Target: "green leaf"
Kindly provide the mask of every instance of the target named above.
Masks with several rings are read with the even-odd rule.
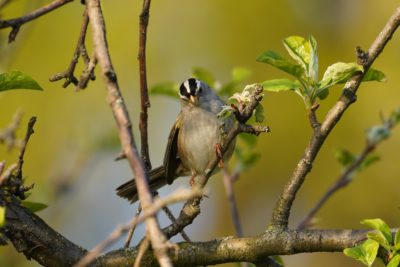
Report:
[[[256,122],[261,123],[264,121],[264,109],[263,107],[259,102],[255,109],[254,114]]]
[[[3,91],[15,89],[26,89],[39,90],[43,90],[39,84],[33,79],[29,76],[19,71],[13,71],[9,72],[0,74],[0,91]]]
[[[6,216],[5,218],[6,214],[6,207],[0,206],[0,228],[4,226],[5,224]]]
[[[304,70],[307,70],[310,62],[310,45],[308,41],[302,37],[298,36],[291,36],[289,37],[288,37],[283,40],[283,44],[286,49],[291,57],[299,64],[303,67]]]
[[[336,159],[341,165],[345,167],[351,164],[355,160],[355,156],[349,151],[345,149],[336,149],[334,153],[334,155]]]
[[[385,238],[388,242],[390,245],[392,242],[392,235],[389,226],[381,219],[377,218],[375,219],[366,219],[361,221],[360,223],[364,225],[373,229],[377,230],[383,234]]]
[[[34,202],[28,201],[21,201],[21,205],[24,207],[28,208],[30,211],[35,213],[40,211],[48,207],[49,206],[43,203]]]
[[[284,266],[284,262],[282,257],[280,256],[272,256],[273,260],[281,266],[283,267]]]
[[[381,71],[371,68],[364,74],[363,81],[371,81],[386,82],[386,75]]]
[[[312,35],[309,36],[310,56],[310,60],[308,68],[308,77],[309,77],[316,83],[318,80],[318,73],[319,67],[317,51],[317,43],[315,39]],[[319,99],[325,99],[320,97],[322,96],[318,96],[321,98]]]
[[[357,169],[357,171],[361,171],[366,169],[366,168],[370,166],[374,163],[380,160],[380,157],[377,155],[368,155],[359,166]]]
[[[368,266],[371,266],[376,258],[379,246],[378,242],[375,241],[370,239],[368,239],[361,244],[352,248],[348,248],[344,249],[343,253],[347,256],[355,259],[362,262],[364,264]]]
[[[269,64],[281,70],[298,78],[300,78],[302,75],[304,71],[303,67],[301,65],[292,63],[290,62],[286,59],[276,52],[268,50],[259,56],[255,59],[259,62],[261,62]]]
[[[203,81],[212,87],[213,87],[215,83],[215,79],[211,72],[201,67],[193,67],[192,70],[192,75],[196,78]]]
[[[384,248],[388,251],[390,250],[390,245],[388,241],[385,237],[381,232],[377,231],[378,232],[371,232],[367,234],[367,236],[368,238],[373,240],[377,242]]]
[[[329,93],[329,90],[327,89],[323,89],[325,90],[317,91],[317,97],[322,100],[328,97]]]
[[[262,82],[263,87],[265,91],[279,92],[281,91],[294,90],[300,87],[301,86],[299,82],[296,80],[297,81],[292,81],[288,79],[272,79],[274,80],[269,80]]]
[[[250,77],[252,73],[252,72],[250,69],[242,67],[237,67],[232,70],[232,78],[233,82],[238,83],[240,83],[244,81]]]
[[[398,254],[396,254],[389,262],[386,266],[387,267],[398,267],[398,266],[400,262],[400,255]]]
[[[149,93],[151,94],[158,95],[162,95],[169,96],[175,98],[179,98],[179,87],[176,83],[172,82],[165,82],[154,85],[150,88]]]
[[[238,161],[237,168],[240,172],[247,170],[248,170],[248,168],[252,166],[261,156],[259,153],[249,152],[249,149],[243,150],[239,147],[238,146],[235,150],[235,155]],[[247,134],[242,134],[245,135],[249,135]]]
[[[400,107],[397,108],[393,111],[391,113],[389,118],[390,122],[394,125],[399,123],[400,121]]]
[[[221,110],[217,115],[217,118],[222,120],[231,116],[235,110],[233,107],[226,105],[224,105]]]
[[[341,82],[345,82],[354,75],[354,73],[358,72],[359,71],[363,71],[363,67],[362,66],[357,64],[358,63],[348,63],[338,62],[328,67],[324,74],[322,79],[319,84],[319,90],[322,90],[329,87]]]
[[[394,242],[395,250],[398,251],[400,250],[400,230],[397,230],[397,231],[395,235]]]

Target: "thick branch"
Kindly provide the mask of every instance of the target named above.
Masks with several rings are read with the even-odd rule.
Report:
[[[273,212],[271,224],[273,226],[284,228],[288,227],[288,221],[291,208],[297,193],[304,181],[306,176],[310,172],[313,163],[319,151],[325,140],[331,131],[338,122],[346,110],[356,99],[356,93],[361,83],[363,76],[381,52],[396,30],[399,24],[400,16],[400,6],[391,17],[382,31],[378,36],[369,49],[367,54],[361,57],[359,52],[359,62],[364,68],[364,72],[357,74],[350,79],[345,85],[343,92],[338,101],[330,110],[327,114],[319,129],[315,131],[307,147],[303,156],[300,160],[284,188]]]
[[[106,86],[108,100],[118,127],[121,144],[125,155],[135,175],[135,179],[138,189],[139,196],[143,209],[145,209],[152,204],[152,196],[147,182],[146,173],[143,163],[140,158],[137,151],[132,131],[131,123],[125,103],[120,91],[115,71],[114,71],[108,49],[105,31],[105,24],[102,13],[99,0],[87,0],[88,13],[92,29],[94,48],[102,73]],[[153,216],[146,219],[146,225],[154,252],[158,259],[161,266],[170,266],[170,261],[166,254],[165,237],[160,230],[157,219]]]
[[[0,29],[11,27],[13,29],[12,30],[9,35],[9,42],[10,42],[14,41],[17,34],[21,26],[26,23],[33,20],[54,10],[68,3],[74,1],[72,0],[54,0],[54,1],[36,10],[21,17],[13,19],[5,20],[0,20]]]
[[[90,263],[103,251],[108,247],[116,242],[123,234],[136,227],[140,223],[150,216],[155,216],[162,208],[174,203],[188,200],[202,195],[202,191],[194,190],[183,189],[173,193],[168,197],[164,199],[157,198],[154,203],[146,208],[141,215],[134,216],[128,224],[122,226],[118,226],[107,238],[100,243],[82,258],[74,267],[82,267],[86,266]]]
[[[307,252],[340,252],[345,248],[354,246],[365,238],[367,230],[314,230],[294,231],[290,230],[281,232],[282,231],[269,230],[261,235],[253,237],[235,238],[225,238],[204,242],[178,243],[179,248],[174,255],[171,254],[174,266],[198,266],[211,265],[232,262],[250,262],[254,263],[263,262],[271,255],[286,255]],[[132,265],[138,249],[129,249],[127,250],[116,250],[98,258],[93,266],[130,266]],[[141,266],[155,266],[155,260],[151,254],[147,252],[142,259]]]
[[[18,252],[22,252],[28,259],[33,259],[44,266],[70,266],[81,258],[86,252],[84,249],[74,244],[58,233],[48,225],[39,217],[14,201],[10,202],[4,201],[10,196],[4,197],[5,192],[0,189],[0,205],[5,205],[6,209],[6,226],[0,230],[14,246]]]

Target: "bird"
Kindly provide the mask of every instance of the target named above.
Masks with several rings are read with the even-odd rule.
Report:
[[[233,115],[228,116],[223,119],[216,116],[226,104],[209,85],[198,79],[190,78],[181,83],[179,90],[179,94],[181,106],[181,110],[177,117],[169,135],[162,165],[149,171],[148,175],[150,188],[153,192],[167,184],[171,184],[177,178],[191,175],[190,184],[193,185],[196,177],[206,174],[210,170],[210,165],[216,158],[221,156],[221,147],[226,145],[228,132],[234,127],[235,121]],[[116,188],[117,195],[133,203],[138,200],[138,193],[134,178]],[[236,138],[229,145],[223,157],[222,163],[228,161],[231,157],[235,148]],[[214,173],[220,168],[215,168]]]

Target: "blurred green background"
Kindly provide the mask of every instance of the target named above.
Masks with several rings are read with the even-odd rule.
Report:
[[[89,249],[105,238],[116,225],[127,221],[136,209],[116,196],[114,188],[131,177],[131,172],[126,162],[113,162],[119,151],[115,123],[105,98],[105,90],[97,67],[97,80],[89,85],[89,89],[76,93],[72,88],[62,89],[62,82],[49,83],[50,76],[67,68],[72,56],[80,28],[83,6],[77,0],[54,12],[23,26],[14,44],[7,44],[8,29],[0,31],[0,72],[19,70],[29,74],[42,85],[44,92],[21,90],[0,93],[0,129],[8,124],[17,109],[23,110],[24,115],[18,135],[23,136],[28,119],[32,116],[38,117],[34,135],[29,143],[24,168],[28,183],[36,183],[30,200],[48,203],[49,208],[39,213],[49,224],[77,244]],[[222,83],[228,81],[233,68],[238,66],[252,69],[251,83],[288,76],[267,65],[255,61],[256,56],[270,48],[287,56],[280,41],[289,35],[314,36],[318,42],[321,76],[326,67],[337,61],[350,62],[355,60],[354,51],[357,44],[367,50],[397,6],[397,1],[350,0],[291,0],[215,1],[172,0],[152,2],[147,46],[148,80],[150,86],[165,81],[181,82],[190,75],[192,67],[199,66],[211,71]],[[264,102],[266,121],[273,131],[269,134],[260,136],[255,151],[261,153],[261,159],[234,185],[245,235],[254,235],[264,231],[278,196],[308,142],[311,132],[303,103],[296,94],[289,93],[266,93]],[[333,154],[336,148],[346,148],[358,154],[364,147],[364,130],[380,122],[379,113],[387,114],[400,105],[399,35],[397,33],[373,66],[385,72],[388,82],[362,84],[356,104],[351,106],[326,142],[296,199],[290,219],[291,227],[296,225],[342,171]],[[379,217],[387,221],[390,226],[398,226],[400,199],[398,193],[400,132],[396,129],[391,137],[376,149],[381,160],[356,177],[352,184],[332,197],[319,213],[317,228],[359,228],[361,219]],[[141,1],[120,1],[102,1],[107,25],[108,42],[120,85],[128,106],[138,142],[139,85],[137,57],[138,43],[138,17],[142,5]],[[201,214],[187,230],[194,240],[205,240],[234,234],[221,176],[215,175],[209,185],[209,197],[203,201]],[[149,118],[149,141],[153,167],[161,163],[168,133],[179,109],[178,101],[166,97],[152,96]],[[339,253],[315,253],[284,257],[287,266],[362,266]],[[19,16],[49,1],[20,1],[7,5],[0,13],[2,19]],[[38,266],[33,262],[28,262],[10,246],[0,248],[0,266]],[[321,119],[340,94],[341,86],[336,86],[317,112]],[[8,164],[16,162],[17,150],[7,152],[5,146],[0,146],[0,159],[5,159]],[[160,193],[165,194],[178,186],[188,186],[188,180],[183,179]],[[175,205],[173,210],[178,213],[180,205]],[[91,51],[90,32],[87,44]],[[161,214],[163,224],[168,223]]]

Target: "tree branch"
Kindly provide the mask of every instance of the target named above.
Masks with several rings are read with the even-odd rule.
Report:
[[[304,229],[310,227],[313,223],[312,221],[315,215],[322,207],[331,196],[339,190],[347,186],[353,180],[352,178],[356,172],[360,170],[370,154],[375,151],[376,147],[383,141],[389,138],[389,134],[382,134],[378,139],[377,136],[371,136],[367,132],[367,135],[364,149],[347,167],[334,183],[332,184],[321,198],[300,223],[296,229]],[[388,119],[382,118],[382,125],[375,126],[371,129],[377,128],[385,130],[388,133],[400,122],[398,122],[400,115],[400,109],[393,111]]]
[[[25,208],[19,205],[15,198],[9,203],[4,196],[4,191],[0,188],[0,205],[6,207],[6,225],[0,230],[14,246],[18,252],[22,252],[28,259],[33,259],[43,266],[70,266],[81,258],[87,251],[68,240],[54,230],[39,217]]]
[[[71,83],[76,86],[76,91],[86,88],[89,80],[95,80],[94,72],[94,68],[97,62],[95,56],[91,61],[87,53],[85,44],[87,29],[88,29],[89,19],[86,8],[85,9],[83,15],[83,19],[79,36],[74,53],[73,57],[68,67],[65,71],[56,74],[49,78],[50,82],[54,82],[62,79],[66,79],[62,86],[65,88]],[[86,68],[83,72],[79,80],[75,77],[74,72],[80,56],[83,58]]]
[[[356,93],[362,81],[364,75],[390,39],[398,27],[400,19],[400,6],[390,18],[385,26],[371,46],[367,53],[361,57],[361,53],[358,53],[358,59],[364,68],[364,73],[359,73],[354,76],[346,83],[342,94],[336,104],[330,110],[327,114],[318,131],[315,131],[307,147],[303,156],[298,163],[283,190],[274,209],[272,216],[271,226],[282,228],[287,228],[291,208],[297,193],[304,181],[307,174],[311,171],[312,165],[322,145],[329,134],[349,106],[356,101]]]
[[[139,49],[138,56],[139,64],[141,103],[140,121],[139,126],[141,137],[141,156],[147,170],[151,170],[152,167],[149,154],[148,135],[148,113],[147,111],[150,106],[150,102],[148,94],[147,80],[146,59],[146,50],[147,30],[149,19],[149,13],[151,0],[143,0],[143,7],[139,22]]]
[[[368,155],[375,149],[375,145],[367,144],[360,156],[351,164],[346,169],[338,178],[334,184],[332,184],[321,198],[298,225],[297,229],[306,229],[312,225],[312,220],[317,212],[318,212],[331,196],[339,190],[348,185],[351,180],[351,176],[363,162]]]
[[[163,199],[157,198],[153,204],[145,209],[142,214],[137,216],[135,214],[129,223],[125,225],[117,227],[105,240],[100,243],[82,258],[74,267],[82,267],[86,266],[90,263],[103,251],[108,247],[113,244],[125,233],[129,231],[143,221],[151,216],[155,216],[159,210],[166,206],[174,203],[188,200],[193,198],[202,195],[202,191],[197,190],[193,190],[181,189],[183,190],[178,190],[166,198]]]
[[[36,10],[21,17],[7,20],[0,20],[0,29],[11,27],[12,29],[9,35],[9,43],[10,43],[15,40],[21,26],[26,23],[33,20],[54,10],[68,3],[74,1],[72,0],[54,0],[54,1]]]
[[[13,116],[13,118],[10,124],[5,127],[4,129],[0,129],[0,144],[5,143],[8,151],[9,151],[15,147],[20,145],[20,141],[16,137],[16,132],[20,124],[22,117],[23,113],[19,110],[17,110]]]
[[[70,266],[80,258],[85,252],[85,250],[74,244],[59,234],[50,227],[41,219],[29,210],[20,205],[20,200],[25,198],[24,192],[31,188],[23,186],[22,172],[25,150],[31,136],[34,132],[33,128],[36,121],[36,117],[32,117],[29,122],[26,133],[18,158],[18,164],[14,164],[2,175],[0,171],[0,206],[6,207],[6,223],[4,227],[0,228],[0,234],[4,235],[8,240],[12,242],[17,251],[22,253],[29,259],[33,258],[39,263],[45,266]]]
[[[105,29],[105,24],[101,9],[99,0],[86,0],[92,30],[93,40],[95,53],[99,63],[106,86],[108,100],[118,127],[120,139],[123,151],[135,175],[135,181],[138,188],[139,198],[144,210],[152,204],[152,195],[147,180],[145,168],[138,154],[133,136],[131,123],[125,103],[120,91],[115,72],[113,68],[108,50]],[[156,217],[152,216],[146,219],[146,225],[153,250],[161,266],[171,266],[167,253],[166,239],[164,235],[160,230]]]
[[[288,255],[306,252],[340,252],[345,248],[354,246],[366,238],[367,230],[310,230],[296,231],[290,230],[284,231],[269,230],[258,236],[253,237],[233,238],[222,238],[206,242],[178,243],[179,249],[171,257],[175,267],[182,266],[198,266],[211,265],[232,262],[250,262],[254,263],[263,262],[271,255]],[[93,266],[131,266],[137,254],[137,249],[124,250],[120,249],[99,257]],[[142,259],[141,266],[155,266],[155,260],[150,252],[146,252]]]

